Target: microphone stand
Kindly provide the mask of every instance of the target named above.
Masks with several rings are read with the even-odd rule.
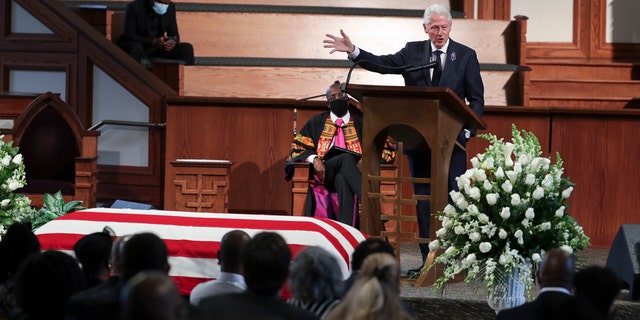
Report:
[[[381,68],[384,68],[390,71],[404,71],[400,73],[418,71],[424,69],[435,68],[438,64],[434,61],[424,65],[418,66],[413,66],[409,65],[405,66],[393,67],[383,65],[367,60],[360,60],[354,62],[351,66],[346,77],[346,81],[341,84],[341,91],[347,93],[346,87],[350,81],[351,75],[355,67],[359,65],[363,62],[368,63]]]

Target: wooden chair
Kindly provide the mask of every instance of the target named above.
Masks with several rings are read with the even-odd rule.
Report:
[[[96,205],[97,141],[100,131],[88,131],[84,129],[80,121],[74,112],[58,95],[49,92],[35,98],[14,121],[14,128],[2,130],[5,141],[14,141],[14,146],[20,147],[20,152],[24,158],[27,185],[23,188],[18,190],[28,196],[32,201],[32,205],[36,207],[42,207],[44,193],[54,193],[61,190],[65,201],[76,200],[81,200],[83,206],[91,208]]]

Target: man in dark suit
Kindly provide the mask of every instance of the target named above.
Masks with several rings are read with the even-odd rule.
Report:
[[[558,249],[551,249],[544,257],[540,266],[538,278],[541,288],[540,293],[536,299],[521,306],[515,308],[503,310],[498,313],[496,320],[532,320],[563,319],[568,308],[573,300],[571,293],[575,271],[575,262],[572,256],[564,250]]]
[[[124,30],[122,35],[117,42],[120,47],[137,61],[139,61],[146,67],[150,67],[150,63],[149,59],[157,58],[183,60],[187,65],[194,65],[194,53],[192,45],[184,42],[180,42],[176,17],[176,11],[175,4],[168,0],[135,0],[128,4],[125,11],[125,21]]]
[[[473,111],[480,117],[484,109],[484,89],[478,60],[474,50],[449,38],[452,25],[452,17],[448,8],[442,5],[434,4],[425,9],[423,27],[430,40],[411,42],[407,43],[404,48],[394,54],[386,55],[375,55],[355,46],[345,32],[340,29],[341,37],[327,34],[328,39],[324,40],[324,48],[332,48],[331,52],[347,52],[349,58],[368,70],[384,74],[389,73],[401,73],[407,86],[447,87],[453,90],[462,100],[466,100]],[[449,191],[458,189],[455,179],[467,170],[465,146],[468,139],[476,133],[472,130],[464,128],[458,135],[457,142],[461,147],[454,147],[449,172]],[[412,177],[430,177],[430,150],[421,149],[415,150],[406,150]],[[418,201],[416,208],[417,213],[419,238],[429,238],[430,210],[428,201]],[[414,193],[420,195],[430,194],[429,184],[414,184]],[[403,66],[423,66],[431,62],[436,62],[436,68],[407,71]],[[420,247],[424,262],[429,251],[427,244],[421,244]],[[421,267],[409,271],[412,273],[420,271]]]
[[[224,320],[255,319],[318,319],[315,315],[301,308],[288,304],[281,299],[279,293],[287,278],[292,255],[289,247],[283,237],[274,232],[262,232],[255,235],[246,245],[241,253],[241,259],[244,271],[245,280],[247,285],[247,291],[242,293],[231,293],[213,296],[201,300],[199,306],[204,316],[209,319]]]

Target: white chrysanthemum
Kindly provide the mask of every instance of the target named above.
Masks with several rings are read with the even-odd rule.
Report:
[[[570,196],[573,190],[573,187],[570,187],[566,188],[566,189],[562,191],[562,196],[564,199],[568,199]]]
[[[479,248],[480,252],[485,253],[491,251],[492,247],[491,243],[489,242],[482,242],[481,244],[480,242]]]
[[[497,202],[498,198],[498,194],[494,193],[490,193],[485,196],[485,197],[489,205],[495,205]]]
[[[565,206],[562,206],[555,211],[555,216],[559,218],[561,218],[564,214]]]
[[[544,190],[542,187],[538,186],[537,186],[534,191],[533,190],[532,197],[536,200],[537,200],[541,199],[544,195]]]
[[[525,217],[530,220],[531,220],[535,217],[535,213],[533,208],[529,207],[525,212]]]
[[[501,186],[501,187],[505,192],[509,193],[513,190],[513,186],[509,180],[506,180]]]
[[[511,205],[516,206],[517,206],[521,203],[521,199],[519,194],[516,193],[511,195],[511,202],[510,200]]]
[[[510,207],[504,207],[501,209],[500,216],[505,220],[509,218],[511,214],[510,209]]]

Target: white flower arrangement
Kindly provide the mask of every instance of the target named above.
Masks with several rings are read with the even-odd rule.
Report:
[[[27,196],[13,192],[16,190],[25,186],[26,182],[25,171],[22,154],[18,153],[18,148],[12,146],[12,142],[4,142],[4,136],[0,135],[0,236],[3,235],[8,227],[15,222],[27,221],[32,218],[34,210],[30,207],[31,201]]]
[[[568,215],[568,200],[573,190],[573,183],[563,176],[563,162],[558,153],[556,163],[552,164],[551,159],[543,157],[538,140],[531,132],[519,131],[512,125],[512,142],[505,142],[494,135],[486,134],[478,135],[490,142],[485,152],[477,155],[471,159],[472,167],[456,179],[460,191],[451,191],[450,196],[453,204],[449,204],[439,216],[442,226],[436,233],[437,238],[429,243],[431,251],[444,250],[434,261],[444,266],[443,274],[435,282],[435,288],[443,288],[446,283],[462,272],[466,272],[465,283],[476,280],[486,282],[489,294],[498,286],[504,284],[515,269],[519,269],[519,277],[526,285],[525,291],[529,295],[533,279],[533,270],[547,250],[558,247],[575,254],[576,250],[589,246],[589,239],[574,219]]]

